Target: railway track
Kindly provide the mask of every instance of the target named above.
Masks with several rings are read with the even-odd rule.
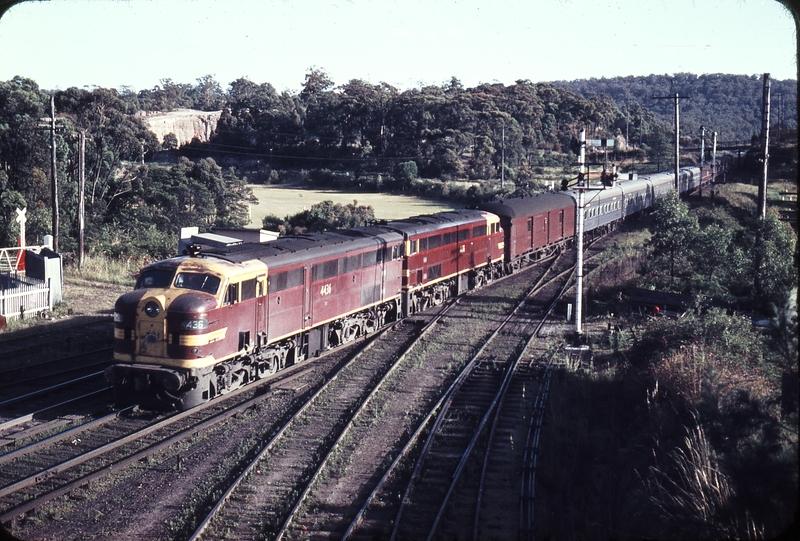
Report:
[[[96,350],[69,356],[31,368],[12,369],[3,372],[4,383],[0,389],[0,454],[4,448],[15,447],[22,441],[35,441],[40,433],[66,429],[80,419],[106,409],[108,388],[103,376],[103,369],[110,363],[110,348]]]
[[[410,449],[415,446],[420,449],[416,461],[396,461],[383,477],[350,525],[344,537],[348,539],[394,538],[409,539],[432,538],[447,509],[447,504],[456,494],[459,500],[455,507],[462,508],[467,515],[447,522],[462,525],[455,535],[464,539],[466,526],[471,526],[476,515],[476,494],[469,495],[470,502],[465,502],[465,492],[456,490],[456,484],[485,428],[497,434],[498,416],[492,418],[491,414],[502,406],[510,388],[524,387],[514,375],[517,371],[515,359],[520,359],[525,350],[526,338],[533,334],[530,315],[541,310],[539,296],[553,297],[553,283],[558,280],[557,288],[562,292],[568,280],[568,273],[555,262],[549,271],[557,277],[546,279],[544,275],[535,283],[498,329],[472,357],[439,402],[428,413],[423,423],[406,445],[402,455],[413,454]],[[423,440],[423,427],[429,426],[428,437]],[[441,534],[448,538],[452,537],[449,532]]]
[[[299,507],[309,496],[310,490],[320,473],[335,460],[334,453],[352,425],[353,419],[362,411],[365,405],[386,380],[386,376],[395,368],[409,346],[430,327],[437,317],[428,314],[404,320],[384,330],[382,340],[374,340],[347,363],[341,370],[313,395],[264,447],[226,491],[189,539],[215,539],[224,534],[240,539],[268,537],[281,538],[296,520]],[[420,323],[427,321],[425,327],[420,329]]]
[[[69,321],[49,323],[46,327],[37,326],[27,329],[22,329],[0,336],[0,356],[2,363],[0,369],[3,373],[16,369],[26,369],[36,366],[51,365],[68,356],[108,347],[113,343],[113,322],[110,317],[84,317]]]
[[[156,414],[129,409],[124,412],[117,412],[87,421],[70,429],[29,444],[0,456],[0,521],[5,524],[38,508],[59,497],[85,488],[88,484],[125,467],[152,456],[203,432],[212,430],[257,404],[273,401],[269,405],[275,412],[281,400],[274,400],[288,382],[297,382],[305,379],[324,380],[342,355],[347,355],[347,347],[326,358],[326,363],[307,363],[282,372],[264,381],[265,385],[274,387],[274,392],[264,392],[264,386],[252,385],[231,393],[222,398],[182,413]],[[284,403],[284,408],[291,409],[291,403]],[[314,380],[306,385],[315,385]]]

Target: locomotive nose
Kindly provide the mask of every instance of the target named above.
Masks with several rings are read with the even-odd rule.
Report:
[[[166,353],[166,319],[165,300],[164,296],[156,296],[143,298],[138,307],[137,328],[136,335],[138,339],[137,350],[139,355],[159,357],[164,357]]]

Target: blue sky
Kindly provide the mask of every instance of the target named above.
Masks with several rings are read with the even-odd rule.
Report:
[[[797,47],[794,22],[785,7],[772,0],[207,0],[54,0],[16,4],[0,20],[0,81],[19,75],[34,79],[43,89],[65,89],[71,87],[154,88],[162,78],[193,85],[200,76],[211,75],[223,86],[243,76],[257,83],[269,82],[278,90],[298,91],[310,67],[325,70],[337,85],[357,78],[376,84],[383,81],[402,89],[430,84],[439,85],[456,76],[467,88],[483,82],[511,84],[518,79],[544,81],[686,72],[760,75],[768,71],[774,79],[795,79]]]

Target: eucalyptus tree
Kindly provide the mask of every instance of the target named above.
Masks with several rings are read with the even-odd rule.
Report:
[[[6,188],[16,190],[23,194],[35,187],[34,179],[45,171],[49,172],[50,155],[49,134],[44,131],[40,125],[42,119],[49,116],[49,96],[41,90],[33,80],[21,77],[15,77],[8,81],[0,82],[0,167],[7,177]]]
[[[688,262],[689,249],[699,230],[698,218],[689,215],[688,205],[681,201],[676,191],[670,190],[664,198],[657,203],[653,224],[653,235],[648,243],[652,248],[652,255],[655,260],[654,268],[665,266],[669,269],[670,286],[675,287],[676,265],[680,267]]]
[[[97,88],[91,91],[73,87],[56,94],[56,108],[70,119],[72,132],[85,131],[87,140],[86,149],[86,194],[88,207],[99,213],[104,213],[112,200],[130,189],[124,175],[119,175],[122,162],[142,160],[145,153],[159,150],[161,146],[140,117],[126,113],[126,105],[114,89]],[[76,136],[69,139],[73,156],[72,163],[76,164],[79,150]]]

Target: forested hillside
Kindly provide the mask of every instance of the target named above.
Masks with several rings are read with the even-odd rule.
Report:
[[[654,96],[673,96],[677,93],[690,98],[680,100],[681,130],[682,134],[693,135],[699,133],[701,125],[718,132],[719,141],[747,140],[761,132],[761,106],[763,87],[763,75],[742,75],[716,74],[698,75],[687,73],[669,75],[635,76],[553,82],[554,86],[571,90],[585,97],[596,95],[610,97],[625,116],[626,107],[636,104],[653,111],[661,121],[671,122],[674,117],[674,100],[653,99]],[[797,80],[773,80],[771,82],[771,106],[772,128],[797,130]]]
[[[86,230],[90,248],[109,253],[166,253],[181,226],[246,225],[247,182],[276,180],[276,170],[294,170],[304,178],[337,178],[338,171],[356,185],[379,190],[409,188],[418,176],[433,180],[429,193],[442,195],[452,188],[434,189],[442,181],[482,181],[463,192],[472,201],[494,196],[501,176],[524,194],[544,188],[536,182],[546,166],[562,171],[565,178],[576,177],[576,139],[584,127],[589,138],[615,138],[613,158],[625,170],[640,170],[669,162],[674,154],[670,100],[651,100],[651,96],[678,92],[692,96],[683,102],[682,128],[685,144],[698,143],[700,123],[720,132],[720,140],[747,139],[760,128],[761,77],[723,75],[697,76],[688,74],[551,83],[520,80],[509,86],[498,83],[466,88],[454,77],[442,85],[400,90],[389,85],[354,80],[338,85],[322,70],[310,69],[300,92],[278,91],[270,84],[238,79],[224,87],[211,76],[200,78],[195,85],[175,83],[167,78],[151,90],[93,88],[48,91],[22,76],[0,83],[0,237],[5,246],[16,242],[15,208],[28,206],[28,236],[32,243],[51,231],[50,134],[45,125],[53,96],[59,129],[56,135],[60,217],[59,248],[68,252],[76,246],[79,132],[86,132]],[[157,138],[142,120],[143,114],[170,111],[181,108],[221,112],[209,142],[194,141],[181,147],[174,133]],[[796,130],[795,81],[773,82],[774,120]],[[682,158],[688,163],[696,158],[688,153]]]

